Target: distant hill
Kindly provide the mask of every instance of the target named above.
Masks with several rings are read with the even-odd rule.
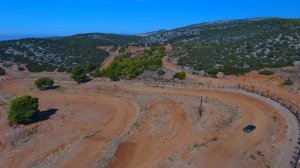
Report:
[[[297,29],[299,25],[299,19],[289,19],[267,18],[256,18],[252,19],[233,20],[227,21],[220,21],[208,23],[204,23],[192,25],[162,32],[158,32],[146,37],[144,42],[152,44],[157,43],[169,43],[177,45],[187,44],[196,45],[200,44],[217,43],[229,42],[246,39],[250,37],[254,37],[260,35],[267,35],[271,33],[276,33],[287,32],[287,29]]]
[[[52,71],[57,68],[61,67],[61,69],[69,68],[75,64],[82,64],[87,62],[99,64],[109,55],[106,51],[96,48],[97,46],[108,45],[116,45],[130,44],[134,45],[139,41],[140,37],[134,36],[119,35],[113,34],[89,33],[91,34],[82,34],[71,36],[66,37],[44,38],[32,38],[16,40],[4,41],[0,41],[0,56],[1,60],[15,60],[16,62],[25,63],[30,71],[36,72],[41,71]]]
[[[158,33],[162,33],[168,31],[164,29],[161,29],[161,30],[150,32],[145,33],[141,34],[136,35],[138,36],[145,37],[152,35],[154,35]]]
[[[66,37],[46,38],[35,38],[6,41],[0,41],[0,56],[1,60],[13,59],[18,62],[27,63],[32,71],[52,70],[58,67],[63,67],[67,68],[77,64],[91,62],[99,64],[108,56],[107,52],[96,48],[96,46],[115,45],[135,45],[146,44],[151,45],[171,43],[175,48],[172,56],[178,60],[179,65],[186,66],[199,71],[203,70],[212,72],[221,70],[226,71],[220,68],[228,67],[233,67],[239,70],[259,69],[265,67],[279,67],[289,65],[294,61],[300,61],[300,19],[260,18],[253,18],[251,19],[246,19],[196,24],[171,30],[162,30],[133,36],[125,35],[97,33],[81,34]]]
[[[220,71],[222,71],[228,74],[237,73],[243,73],[253,69],[259,69],[267,67],[280,67],[292,65],[294,61],[300,61],[300,19],[289,19],[267,18],[258,18],[256,19],[251,19],[228,21],[223,21],[189,26],[172,30],[165,32],[152,35],[146,38],[146,42],[151,43],[172,43],[175,47],[173,57],[178,58],[178,65],[189,67],[195,70],[200,71],[204,70],[214,74]]]

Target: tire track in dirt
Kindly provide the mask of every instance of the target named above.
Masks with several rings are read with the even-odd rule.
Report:
[[[95,162],[103,155],[102,151],[107,148],[107,147],[112,140],[119,137],[127,131],[136,118],[136,111],[134,106],[131,101],[122,98],[109,95],[101,95],[93,94],[87,95],[66,93],[44,92],[28,90],[19,87],[19,82],[15,81],[8,81],[1,83],[3,89],[15,96],[24,95],[29,95],[38,97],[40,101],[40,109],[58,108],[59,110],[52,120],[52,117],[45,122],[38,123],[40,128],[36,138],[33,139],[31,143],[23,146],[21,151],[15,150],[9,153],[8,148],[3,150],[8,154],[4,157],[10,158],[9,163],[10,167],[16,167],[27,166],[31,167],[38,163],[46,161],[45,159],[51,157],[51,155],[59,153],[54,151],[70,144],[74,141],[80,140],[81,142],[79,147],[75,149],[64,159],[55,164],[61,167],[92,167]],[[81,138],[94,131],[99,130],[101,131],[88,138]],[[49,138],[47,141],[44,140],[45,136]],[[24,81],[28,83],[32,81]],[[0,138],[2,140],[3,133]],[[99,118],[99,123],[96,122]],[[48,126],[43,126],[45,124]]]
[[[245,164],[245,156],[247,156],[261,145],[270,145],[274,136],[279,138],[285,135],[284,129],[274,128],[270,114],[275,114],[279,116],[277,123],[284,126],[287,122],[281,116],[279,112],[271,106],[258,99],[240,94],[214,90],[161,88],[139,87],[122,84],[121,88],[130,93],[135,94],[146,93],[157,94],[178,95],[195,96],[193,97],[206,96],[216,98],[224,102],[237,105],[244,111],[243,118],[236,123],[231,129],[225,132],[213,131],[215,132],[192,132],[191,125],[186,119],[184,109],[175,101],[171,99],[166,99],[159,102],[156,101],[150,104],[147,116],[141,130],[136,136],[136,141],[119,147],[117,154],[116,165],[113,161],[111,166],[136,167],[157,167],[166,159],[176,151],[181,150],[187,145],[204,142],[204,137],[208,138],[217,137],[220,139],[209,147],[204,157],[199,158],[199,165],[206,167],[232,167]],[[27,94],[37,96],[42,99],[46,99],[50,96],[65,99],[69,99],[74,96],[83,99],[97,99],[102,102],[106,98],[105,104],[112,106],[121,105],[113,110],[112,122],[107,122],[100,127],[103,132],[95,136],[88,139],[65,160],[59,163],[60,167],[71,167],[92,166],[94,161],[98,159],[101,155],[101,149],[105,148],[111,140],[126,131],[135,115],[135,109],[130,107],[130,102],[112,96],[104,95],[98,96],[94,94],[88,95],[80,95],[52,93],[42,93],[34,91],[27,91],[21,88],[17,87],[15,82],[5,82],[5,89],[16,95]],[[156,134],[152,134],[151,131],[156,122],[153,119],[162,108],[171,118],[167,123],[163,130]],[[245,125],[251,123],[255,124],[258,129],[250,136],[246,135],[242,130]],[[269,159],[275,158],[274,154]],[[120,157],[118,162],[118,152]]]
[[[119,136],[126,131],[126,130],[130,125],[130,119],[134,118],[134,109],[127,104],[121,101],[117,101],[113,100],[114,104],[118,104],[115,108],[114,112],[113,117],[110,122],[106,124],[104,128],[102,128],[103,131],[95,136],[87,140],[83,145],[76,149],[76,152],[72,153],[73,154],[67,157],[69,158],[63,162],[62,167],[92,167],[95,161],[104,153],[100,152],[103,151],[111,141],[113,139]]]
[[[186,131],[192,128],[187,121],[186,115],[181,107],[175,101],[171,100],[162,100],[164,101],[155,102],[149,106],[149,114],[148,112],[142,131],[138,133],[137,138],[136,136],[137,142],[125,144],[119,148],[120,152],[118,157],[112,163],[109,167],[112,168],[116,168],[147,167],[157,167],[160,162],[168,157],[169,154],[182,147],[185,143],[184,139],[188,136],[189,131]],[[157,127],[153,117],[156,115],[157,119],[166,116],[162,116],[161,112],[166,112],[172,116],[166,126],[162,128],[156,128],[160,130],[159,134],[151,133],[153,128],[153,127]],[[163,111],[156,113],[160,108],[164,108]],[[121,152],[126,154],[121,155]],[[127,157],[129,153],[131,156]]]
[[[180,142],[169,142],[174,148],[172,149],[179,149],[185,145],[192,145],[196,142],[203,142],[203,137],[218,137],[219,141],[215,142],[208,150],[204,157],[199,158],[199,165],[206,167],[233,167],[242,163],[249,158],[246,157],[261,145],[267,146],[274,142],[272,140],[275,136],[279,141],[285,134],[285,129],[276,128],[275,132],[272,124],[273,120],[270,115],[278,115],[278,120],[276,121],[278,125],[284,126],[287,122],[281,116],[279,112],[271,106],[258,99],[240,94],[232,93],[221,91],[190,89],[174,89],[164,88],[164,89],[140,87],[135,87],[125,86],[125,90],[135,93],[142,93],[140,92],[175,95],[185,95],[198,97],[201,96],[205,96],[217,98],[221,101],[236,105],[244,111],[243,116],[229,131],[223,132],[203,132],[195,135],[187,129],[182,134],[184,138]],[[156,153],[155,157],[151,158],[151,160],[144,160],[143,162],[139,162],[142,158],[135,159],[133,156],[130,166],[133,167],[156,167],[159,162],[155,162],[157,158],[159,160],[163,155]],[[250,123],[255,124],[259,128],[250,135],[246,134],[242,131],[244,126]],[[160,151],[161,147],[156,148],[152,143],[157,143],[157,141],[156,141],[146,143],[151,144],[148,148],[150,154],[156,150]],[[165,153],[165,156],[171,156],[172,152],[165,150],[161,153],[167,152],[168,154]],[[143,151],[138,152],[147,153],[147,148],[143,148]],[[274,154],[269,158],[275,160],[276,154]],[[173,104],[172,106],[178,110],[181,108]],[[181,136],[180,130],[176,136],[182,137]],[[147,158],[149,157],[140,153],[143,157]],[[286,161],[284,165],[288,165],[288,161]],[[172,107],[170,113],[174,112]],[[135,155],[139,155],[137,151]],[[146,166],[138,166],[140,165],[148,165]],[[164,134],[160,135],[164,137]],[[147,139],[143,140],[147,142]]]

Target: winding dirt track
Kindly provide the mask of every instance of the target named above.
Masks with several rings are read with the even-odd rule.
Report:
[[[20,83],[28,83],[28,81],[8,81],[1,84],[1,90],[6,91],[15,96],[22,95],[30,95],[38,97],[40,101],[40,106],[41,110],[47,110],[51,108],[59,109],[54,116],[46,122],[42,122],[35,124],[39,126],[39,131],[37,135],[30,144],[17,151],[9,152],[9,144],[1,152],[5,152],[5,157],[0,157],[0,167],[23,167],[34,165],[54,155],[60,151],[70,147],[77,142],[81,143],[70,153],[62,160],[58,160],[57,166],[62,167],[91,167],[103,153],[107,146],[113,139],[118,137],[125,133],[134,120],[136,115],[136,111],[132,103],[125,99],[107,95],[84,95],[74,94],[44,93],[36,91],[31,91],[20,88]],[[1,118],[1,132],[0,143],[5,142],[5,137],[4,132],[9,133],[9,129],[6,125],[5,118]]]
[[[204,156],[199,158],[199,165],[203,167],[252,167],[258,165],[251,165],[247,160],[250,153],[258,151],[260,146],[264,146],[272,150],[271,144],[280,146],[287,143],[289,138],[297,138],[297,136],[293,131],[286,135],[284,127],[286,122],[283,116],[289,118],[294,122],[289,122],[288,127],[294,131],[297,127],[297,123],[292,116],[288,113],[281,114],[271,106],[255,98],[239,94],[218,91],[191,89],[161,89],[129,87],[128,90],[139,93],[144,92],[161,94],[199,96],[206,96],[220,99],[221,101],[237,105],[245,112],[243,118],[236,123],[230,130],[223,132],[200,132],[196,133],[191,131],[191,127],[186,119],[184,111],[176,102],[170,101],[154,104],[151,109],[152,110],[162,105],[168,105],[168,113],[172,114],[174,122],[169,123],[171,128],[176,128],[166,133],[162,133],[160,138],[156,137],[147,136],[149,121],[146,121],[146,125],[141,134],[142,140],[137,142],[136,153],[128,165],[128,167],[158,167],[166,157],[188,144],[193,145],[193,144],[205,141],[204,137],[219,137],[219,140],[206,152]],[[272,160],[271,167],[289,167],[289,160],[293,152],[293,144],[290,143],[288,149],[284,148],[279,148],[270,152],[269,160]],[[242,130],[244,126],[249,123],[254,123],[259,129],[250,135],[245,134]],[[277,160],[280,152],[286,154],[285,159]],[[272,120],[272,115],[279,117],[275,125]],[[159,140],[164,138],[168,140],[165,144]],[[143,156],[145,152],[147,147],[150,152]],[[150,159],[145,161],[143,158]]]
[[[203,167],[255,167],[265,165],[271,165],[271,167],[288,167],[295,141],[287,144],[288,139],[295,139],[295,134],[287,129],[294,129],[297,123],[287,121],[289,118],[288,113],[283,114],[268,104],[258,99],[240,94],[221,91],[194,89],[182,89],[139,87],[118,83],[119,87],[131,95],[142,94],[170,95],[170,99],[150,102],[148,112],[141,130],[137,132],[135,141],[120,146],[115,159],[109,167],[136,168],[160,167],[173,154],[178,151],[182,151],[187,146],[191,146],[197,143],[204,143],[208,139],[219,138],[205,151],[205,155],[199,156],[197,165]],[[57,113],[47,121],[36,123],[39,127],[39,132],[30,143],[16,151],[9,151],[9,147],[5,142],[5,134],[0,134],[0,150],[1,156],[6,156],[0,158],[0,167],[22,167],[35,165],[55,156],[60,150],[65,151],[54,164],[59,167],[92,167],[97,160],[103,155],[106,148],[112,140],[127,132],[139,113],[131,100],[109,95],[41,92],[29,89],[23,86],[33,81],[12,80],[1,83],[1,90],[15,96],[24,95],[30,95],[38,97],[40,101],[41,110],[46,110],[50,108],[58,108]],[[184,110],[178,102],[172,99],[172,95],[182,95],[195,97],[206,96],[218,99],[223,102],[236,105],[244,112],[243,117],[234,124],[228,131],[195,131],[187,118]],[[153,133],[155,123],[153,118],[162,111],[171,118],[161,132]],[[249,155],[263,149],[266,154],[265,160],[261,160],[259,164],[248,159]],[[247,123],[254,123],[258,128],[251,134],[245,134],[242,130]],[[10,129],[6,125],[5,118],[0,117],[1,132],[10,133]],[[277,118],[276,122],[273,121],[273,115]],[[284,159],[279,159],[278,156],[284,156]]]

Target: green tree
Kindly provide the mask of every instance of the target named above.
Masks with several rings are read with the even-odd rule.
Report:
[[[292,79],[290,78],[289,78],[285,80],[283,84],[284,85],[293,85],[294,83]]]
[[[177,72],[177,73],[173,75],[173,78],[177,79],[182,80],[186,79],[186,73],[184,72]]]
[[[274,74],[274,72],[269,70],[262,70],[264,71],[260,71],[259,74],[263,75],[270,76]]]
[[[86,79],[86,75],[85,70],[82,66],[78,65],[76,66],[74,66],[71,71],[71,75],[72,79],[73,79],[78,83],[79,83],[85,80]]]
[[[159,76],[163,76],[166,72],[164,70],[160,69],[157,71],[157,73]]]
[[[97,67],[96,64],[88,62],[84,64],[84,68],[86,73],[90,73],[94,71]]]
[[[13,124],[20,123],[30,123],[32,122],[35,115],[37,115],[38,111],[38,98],[36,98],[29,96],[21,96],[23,97],[19,97],[11,101],[8,111],[8,119],[10,123],[15,123]]]
[[[93,76],[93,77],[98,78],[96,77],[101,77],[102,76],[100,68],[96,68],[95,72]]]
[[[53,79],[52,79],[48,77],[42,77],[38,78],[35,82],[36,87],[41,90],[44,90],[48,88],[53,87],[54,83]]]
[[[63,72],[67,71],[67,68],[66,68],[62,66],[60,66],[57,70],[57,72]]]

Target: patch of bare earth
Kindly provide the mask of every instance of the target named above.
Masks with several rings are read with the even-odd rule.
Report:
[[[293,121],[293,117],[281,113],[286,113],[278,106],[263,99],[242,93],[217,90],[168,87],[160,88],[133,85],[125,82],[93,82],[80,85],[71,82],[56,82],[60,87],[56,89],[42,92],[34,88],[32,80],[10,80],[1,82],[0,86],[2,99],[0,103],[1,108],[0,113],[0,167],[106,167],[115,167],[129,168],[168,167],[231,167],[263,167],[280,165],[281,168],[289,165],[289,153],[293,152],[296,141],[294,132],[297,127],[297,123]],[[31,95],[39,98],[41,111],[54,110],[53,114],[49,115],[48,119],[26,126],[19,126],[15,129],[7,126],[6,111],[10,99],[21,95]],[[243,128],[249,123],[257,125],[257,129],[251,134],[244,133]],[[203,115],[199,116],[200,96],[203,96]]]

